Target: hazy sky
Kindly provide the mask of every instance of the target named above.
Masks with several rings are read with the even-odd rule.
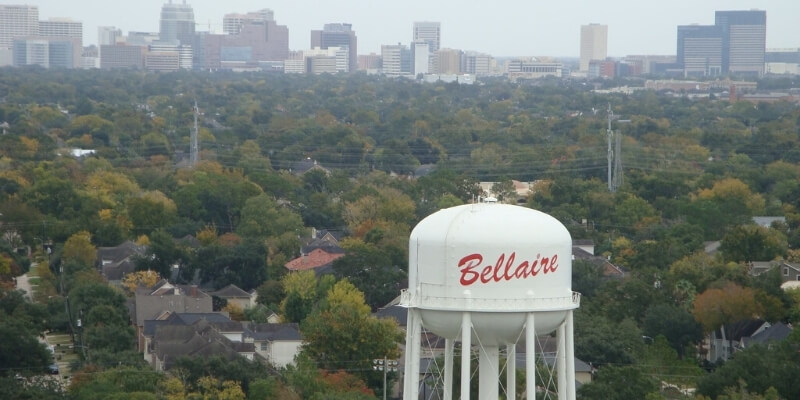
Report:
[[[578,57],[580,24],[601,23],[609,26],[608,51],[610,56],[622,56],[632,54],[676,54],[676,25],[693,24],[714,24],[714,10],[730,10],[759,9],[767,11],[767,48],[800,47],[800,0],[602,0],[509,1],[499,0],[277,0],[186,0],[193,7],[198,29],[221,32],[223,14],[234,12],[242,13],[269,7],[274,10],[276,22],[289,27],[290,49],[299,50],[309,48],[310,29],[321,29],[323,24],[333,22],[350,22],[358,34],[358,53],[380,52],[380,44],[410,43],[413,21],[440,21],[442,28],[442,46],[484,52],[497,56],[549,55]],[[110,25],[128,31],[158,31],[160,8],[167,0],[0,0],[0,4],[30,4],[39,6],[40,19],[55,17],[68,17],[84,23],[84,44],[97,44],[97,26]]]

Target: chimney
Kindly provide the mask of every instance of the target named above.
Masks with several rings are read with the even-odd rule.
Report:
[[[191,292],[190,292],[192,297],[197,297],[197,287],[196,285],[192,285],[191,288]]]

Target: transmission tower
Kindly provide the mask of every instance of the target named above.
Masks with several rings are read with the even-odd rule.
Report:
[[[190,145],[190,167],[194,168],[197,164],[199,152],[198,129],[198,116],[199,110],[197,105],[197,101],[195,99],[194,112],[194,124],[193,128],[191,132]]]
[[[612,131],[612,121],[619,117],[614,115],[609,103],[607,111],[608,116],[607,139],[608,144],[607,153],[608,164],[607,169],[608,178],[607,179],[609,191],[613,193],[623,184],[623,177],[622,156],[621,147],[622,137],[620,133]],[[630,122],[630,120],[617,120],[618,123],[625,123]]]

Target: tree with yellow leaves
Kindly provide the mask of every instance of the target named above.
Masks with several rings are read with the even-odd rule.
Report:
[[[161,278],[161,277],[156,271],[148,270],[143,271],[137,271],[126,275],[123,279],[122,285],[129,294],[133,294],[138,287],[151,287],[157,283]]]

